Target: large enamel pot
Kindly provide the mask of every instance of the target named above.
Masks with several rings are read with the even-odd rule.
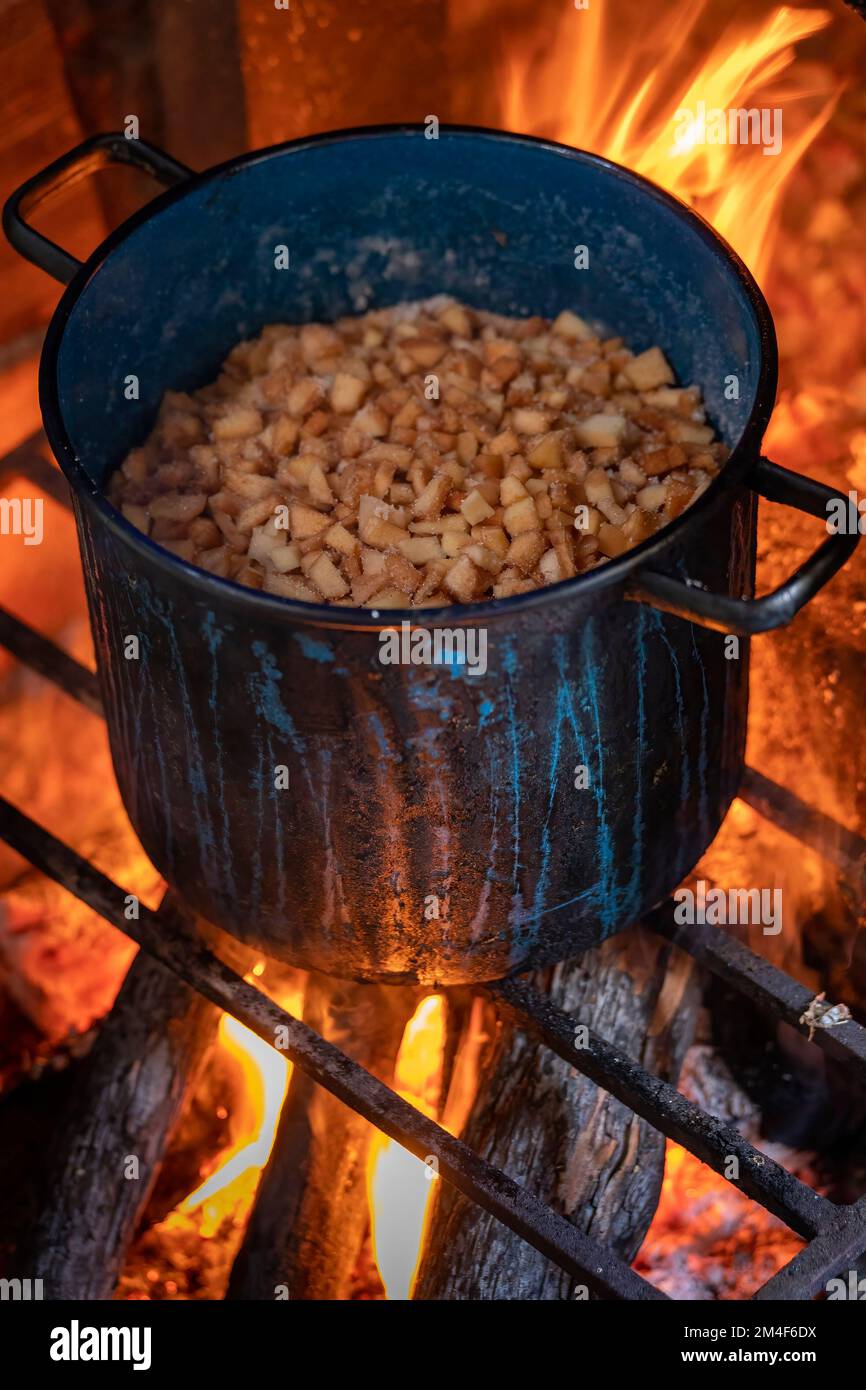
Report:
[[[650,183],[600,158],[552,144],[478,129],[443,129],[437,141],[405,127],[332,133],[242,157],[197,176],[144,143],[97,136],[34,178],[8,201],[4,224],[14,246],[69,285],[51,322],[40,369],[45,429],[73,492],[102,691],[116,774],[130,819],[153,863],[202,915],[273,956],[343,976],[390,981],[471,982],[570,956],[633,921],[673,890],[711,841],[741,781],[748,697],[748,634],[784,624],[842,565],[857,537],[831,536],[775,594],[753,599],[757,493],[824,518],[830,490],[760,459],[760,445],[774,399],[777,356],[769,310],[744,266],[702,220]],[[695,506],[649,542],[594,572],[531,595],[422,614],[426,628],[472,625],[487,629],[488,669],[380,664],[379,620],[369,611],[303,605],[249,590],[187,565],[132,529],[102,496],[106,475],[147,432],[165,388],[194,389],[212,378],[228,349],[269,322],[318,320],[441,292],[501,313],[554,315],[565,305],[605,324],[637,350],[661,343],[681,380],[702,385],[711,419],[733,452],[720,477]],[[172,186],[80,264],[25,223],[26,210],[53,188],[110,160],[138,164]],[[575,269],[575,246],[588,247],[589,269]],[[289,248],[289,269],[276,269],[279,245]],[[127,400],[128,376],[138,377],[139,399]]]

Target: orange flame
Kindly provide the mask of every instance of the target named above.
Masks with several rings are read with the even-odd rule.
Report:
[[[237,1088],[238,1104],[232,1115],[233,1141],[220,1156],[213,1172],[176,1208],[168,1220],[181,1225],[194,1221],[202,1238],[214,1237],[227,1218],[240,1219],[250,1207],[262,1172],[270,1155],[281,1110],[291,1075],[292,1065],[268,1044],[228,1014],[222,1014],[218,1031],[217,1045],[239,1066],[242,1080]],[[299,1015],[303,1001],[300,992],[280,1000],[289,1013]],[[254,966],[253,975],[261,975],[262,969]]]
[[[780,7],[767,14],[734,20],[708,45],[706,0],[688,0],[654,12],[640,33],[622,33],[622,11],[595,1],[585,10],[564,6],[554,34],[539,26],[533,42],[505,55],[500,81],[501,123],[510,129],[555,139],[599,153],[650,178],[696,208],[729,241],[758,276],[766,269],[780,210],[781,193],[792,170],[830,116],[841,89],[816,86],[813,69],[795,64],[795,45],[830,23],[827,11]],[[700,113],[742,111],[760,110],[781,111],[781,145],[778,153],[767,157],[758,143],[709,143],[721,130],[700,120]]]
[[[421,1250],[436,1170],[378,1132],[369,1155],[367,1177],[374,1255],[389,1301],[410,1299]],[[435,1117],[438,1104],[444,1047],[446,1012],[443,996],[431,995],[422,1001],[406,1027],[395,1067],[395,1090],[430,1117]]]

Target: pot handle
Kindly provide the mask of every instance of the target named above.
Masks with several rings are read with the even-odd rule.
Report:
[[[25,220],[26,214],[58,190],[69,187],[93,172],[113,164],[129,164],[150,174],[161,183],[171,186],[192,176],[193,171],[157,148],[137,139],[129,139],[121,133],[107,133],[91,137],[63,155],[24,183],[9,196],[3,210],[3,227],[7,238],[17,252],[64,284],[68,283],[81,268],[83,263],[36,230]]]
[[[625,596],[717,631],[747,636],[787,625],[801,608],[829,581],[851,555],[858,544],[859,536],[856,528],[853,534],[835,533],[830,535],[789,578],[776,589],[761,598],[745,599],[711,592],[678,579],[649,570],[639,570],[630,582]],[[820,482],[782,467],[761,456],[744,479],[746,484],[764,498],[826,520],[829,502],[839,501],[848,509],[848,499]]]

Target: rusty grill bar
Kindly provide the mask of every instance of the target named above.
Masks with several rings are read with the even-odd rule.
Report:
[[[437,1156],[441,1176],[600,1297],[617,1300],[665,1300],[667,1296],[635,1272],[611,1248],[587,1236],[555,1210],[484,1159],[243,978],[202,943],[179,931],[168,896],[156,913],[141,905],[139,920],[130,922],[124,915],[126,891],[5,799],[0,798],[0,837],[38,869],[78,897],[202,995],[275,1047],[278,1028],[288,1044],[278,1049],[319,1084],[418,1157]],[[575,1046],[576,1020],[523,980],[511,978],[479,987],[512,1022],[713,1169],[807,1240],[807,1245],[751,1296],[755,1300],[807,1301],[822,1292],[827,1280],[866,1254],[866,1197],[844,1207],[818,1194],[748,1142],[735,1128],[712,1116],[596,1034],[584,1048]],[[809,1037],[809,1028],[799,1021],[811,999],[810,991],[720,930],[705,926],[676,927],[668,903],[657,909],[645,923],[764,1010]],[[852,886],[862,892],[866,865],[866,842],[753,769],[747,769],[741,795],[761,814],[832,861]],[[101,711],[95,676],[56,645],[0,609],[0,645],[95,714]],[[866,1087],[866,1029],[853,1021],[814,1031],[812,1042],[849,1068],[852,1083]],[[0,463],[0,477],[21,472],[59,501],[70,504],[35,436]],[[725,1161],[731,1154],[739,1158],[739,1179],[726,1178]]]

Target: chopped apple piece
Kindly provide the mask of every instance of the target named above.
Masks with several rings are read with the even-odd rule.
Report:
[[[359,549],[359,541],[341,523],[334,523],[323,536],[324,544],[344,555],[355,555]]]
[[[588,324],[576,314],[569,310],[562,310],[552,324],[552,331],[567,339],[587,340],[596,336]]]
[[[674,375],[659,347],[655,346],[625,362],[623,366],[623,373],[637,390],[645,391],[674,383]]]
[[[447,531],[442,534],[441,545],[442,553],[448,557],[456,556],[460,551],[471,544],[471,537],[467,532]]]
[[[714,438],[712,427],[685,420],[676,419],[669,422],[667,426],[668,437],[678,443],[687,444],[706,444],[711,442]]]
[[[607,522],[603,522],[598,531],[598,541],[600,550],[611,559],[625,552],[628,548],[628,541],[620,529]]]
[[[649,512],[656,511],[663,506],[667,496],[668,485],[664,483],[651,483],[637,492],[635,498],[638,508]]]
[[[559,468],[562,463],[562,431],[556,431],[546,435],[533,446],[527,453],[527,461],[534,468],[542,469]]]
[[[516,502],[506,508],[503,517],[503,523],[506,530],[510,535],[514,536],[527,531],[534,531],[539,529],[539,519],[533,499],[529,496]]]
[[[330,523],[330,517],[302,503],[295,502],[290,505],[290,532],[293,540],[303,540],[315,535],[329,527]]]
[[[422,565],[441,558],[443,553],[442,547],[438,539],[434,536],[410,536],[400,542],[398,546],[399,551],[414,565]]]
[[[551,416],[549,412],[536,408],[523,407],[514,410],[511,417],[513,429],[519,434],[530,435],[542,434],[550,428]]]
[[[322,386],[315,378],[307,377],[299,381],[290,389],[287,399],[287,408],[290,415],[299,418],[307,416],[322,399],[324,394]]]
[[[315,463],[308,474],[307,485],[311,499],[314,503],[328,507],[332,506],[336,500],[323,471],[319,463]]]
[[[562,577],[559,560],[555,550],[546,550],[539,563],[538,568],[544,579],[545,583],[552,584],[560,581]]]
[[[499,490],[500,503],[504,508],[529,496],[526,488],[521,480],[511,474],[502,479]]]
[[[279,572],[284,573],[299,568],[301,559],[300,547],[294,542],[290,542],[275,548],[270,552],[269,561],[270,567]]]
[[[263,428],[263,421],[260,412],[252,406],[235,405],[213,422],[211,429],[213,437],[220,440],[234,440],[259,434]]]
[[[509,546],[505,559],[507,564],[516,568],[524,574],[529,574],[536,568],[545,550],[546,542],[540,530],[522,532],[516,536]]]
[[[385,572],[392,585],[407,595],[412,595],[419,587],[423,577],[422,573],[405,555],[395,552],[391,552],[385,555],[384,567]]]
[[[606,447],[614,447],[621,443],[625,434],[627,421],[625,416],[618,414],[597,413],[577,422],[574,427],[575,437],[580,445],[587,448]]]
[[[350,414],[355,412],[360,408],[368,389],[368,383],[346,372],[336,372],[330,391],[330,401],[331,407],[337,414]]]
[[[460,602],[468,603],[476,596],[481,580],[479,571],[471,559],[465,555],[461,555],[455,561],[444,577],[443,586],[450,594]]]
[[[494,514],[494,507],[489,504],[478,489],[474,489],[463,501],[460,508],[463,515],[472,526],[477,525]]]
[[[273,572],[265,575],[263,584],[263,588],[266,592],[298,601],[313,603],[321,603],[321,596],[313,586],[299,577]]]
[[[451,490],[453,481],[448,473],[443,470],[435,474],[421,493],[416,499],[413,510],[416,517],[421,518],[431,518],[436,516],[440,513]]]
[[[308,572],[308,576],[315,584],[325,598],[330,600],[342,597],[349,592],[349,585],[331,560],[326,554],[322,553],[317,558],[315,562]]]

